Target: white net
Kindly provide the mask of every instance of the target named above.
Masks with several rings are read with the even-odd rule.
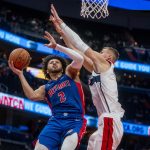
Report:
[[[105,18],[109,15],[108,8],[108,0],[82,0],[81,13],[80,15],[84,17],[84,18],[88,18],[89,17],[93,19],[95,18],[99,19],[101,18]]]

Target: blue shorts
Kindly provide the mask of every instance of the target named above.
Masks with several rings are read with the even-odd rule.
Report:
[[[82,118],[83,119],[63,119],[52,117],[51,117],[48,122],[46,126],[43,129],[40,134],[38,140],[39,138],[39,143],[47,147],[48,149],[53,150],[59,150],[59,149],[61,146],[65,137],[74,133],[77,133],[78,135],[78,139],[79,143],[82,137],[85,132],[86,128],[86,120]]]

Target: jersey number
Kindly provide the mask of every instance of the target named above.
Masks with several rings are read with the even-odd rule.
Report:
[[[60,103],[62,103],[66,101],[66,98],[64,92],[63,93],[62,91],[58,93],[58,95],[60,98]]]

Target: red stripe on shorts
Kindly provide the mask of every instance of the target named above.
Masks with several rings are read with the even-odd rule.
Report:
[[[104,125],[103,132],[102,143],[101,150],[112,150],[113,140],[113,136],[112,138],[113,132],[113,118],[104,117]]]
[[[78,141],[77,150],[79,148],[81,140],[82,140],[82,138],[86,131],[87,120],[84,118],[83,117],[83,122],[82,126],[78,135]]]

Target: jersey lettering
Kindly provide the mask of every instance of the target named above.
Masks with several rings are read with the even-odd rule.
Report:
[[[58,93],[58,95],[60,98],[60,103],[62,103],[66,101],[66,98],[64,92],[63,93],[62,91]]]
[[[63,82],[57,85],[56,85],[48,91],[48,93],[50,96],[51,97],[59,90],[60,90],[66,87],[71,86],[69,80],[67,80]]]

